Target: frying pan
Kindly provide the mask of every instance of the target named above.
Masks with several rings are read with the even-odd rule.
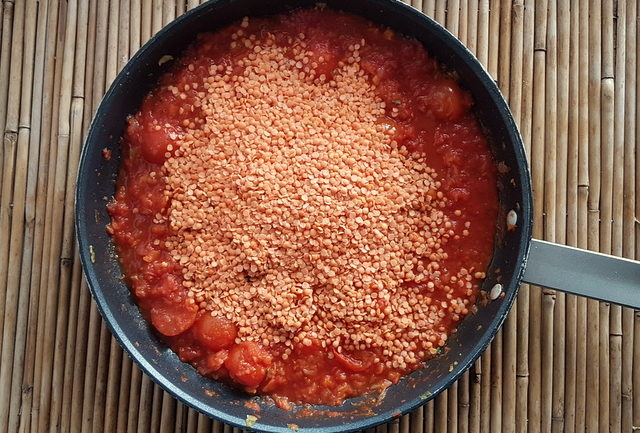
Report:
[[[119,143],[127,116],[136,112],[142,99],[166,68],[159,60],[167,55],[175,57],[201,32],[215,30],[245,16],[267,15],[314,4],[313,0],[217,0],[204,4],[175,20],[151,39],[122,70],[105,96],[91,125],[81,157],[76,190],[76,231],[82,263],[91,292],[106,323],[123,348],[154,381],[181,401],[209,416],[239,427],[271,432],[290,432],[289,423],[309,432],[352,432],[386,422],[425,403],[454,382],[483,352],[501,326],[523,281],[633,307],[640,309],[640,263],[574,249],[531,239],[532,201],[529,173],[520,135],[509,110],[495,83],[476,59],[457,39],[432,20],[414,9],[394,0],[323,0],[331,7],[353,13],[417,39],[447,68],[457,72],[461,83],[474,97],[476,114],[487,133],[495,159],[501,168],[498,180],[500,207],[497,223],[498,228],[493,259],[482,287],[488,300],[478,305],[478,312],[466,317],[447,345],[448,350],[388,389],[384,397],[374,398],[367,396],[349,399],[340,407],[314,406],[304,414],[286,411],[200,375],[163,344],[142,316],[124,282],[112,242],[104,229],[109,220],[105,205],[114,193],[120,155]],[[250,399],[262,405],[257,422],[250,416],[257,412],[244,405]],[[104,160],[102,148],[111,149],[112,159]]]

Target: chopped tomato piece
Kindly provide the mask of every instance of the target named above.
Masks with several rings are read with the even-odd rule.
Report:
[[[212,371],[217,371],[223,366],[229,355],[229,351],[224,349],[217,352],[212,353],[207,355],[206,362],[208,368]]]
[[[142,155],[146,160],[152,163],[161,164],[166,160],[166,155],[169,145],[174,143],[178,133],[175,127],[168,124],[162,124],[150,115],[138,120],[137,116],[131,119],[128,126],[127,131],[128,138],[134,143],[139,144]]]
[[[353,354],[349,355],[345,353],[341,353],[336,350],[333,350],[334,356],[338,363],[349,370],[355,372],[363,372],[369,369],[373,363],[375,356],[373,353],[364,351],[358,354],[359,355]]]
[[[470,107],[471,103],[471,99],[459,86],[456,82],[450,79],[445,79],[436,84],[430,96],[432,111],[436,118],[440,120],[454,121],[459,119]]]
[[[250,389],[254,389],[258,387],[265,377],[269,366],[272,362],[272,358],[266,350],[259,344],[252,342],[243,342],[236,345],[230,350],[229,355],[224,364],[227,368],[232,379]]]
[[[237,335],[237,328],[232,322],[224,318],[213,316],[205,312],[196,322],[193,329],[194,335],[199,342],[206,347],[212,350],[219,350],[228,347],[233,344]]]
[[[188,305],[184,302],[173,302],[169,299],[163,298],[161,302],[154,303],[150,311],[151,321],[154,327],[162,334],[168,336],[175,336],[182,333],[190,328],[194,324],[197,313],[197,308],[193,305]]]

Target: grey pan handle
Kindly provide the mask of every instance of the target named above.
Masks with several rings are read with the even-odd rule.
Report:
[[[530,252],[523,280],[528,283],[634,308],[640,310],[640,262],[593,252],[533,239],[531,243]]]

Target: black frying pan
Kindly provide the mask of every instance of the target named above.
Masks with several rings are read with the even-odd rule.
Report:
[[[322,432],[347,432],[369,428],[412,410],[431,399],[454,382],[481,354],[501,326],[523,280],[598,298],[605,292],[609,301],[640,308],[640,295],[629,292],[629,286],[640,286],[640,264],[531,240],[532,199],[529,175],[521,138],[508,108],[496,85],[477,60],[457,39],[428,17],[395,0],[324,0],[331,7],[354,13],[421,41],[432,55],[448,68],[458,72],[461,84],[474,96],[476,113],[487,132],[495,159],[509,170],[501,170],[498,181],[500,207],[495,251],[483,288],[492,300],[465,319],[447,345],[450,349],[447,353],[427,362],[425,366],[389,388],[384,399],[365,397],[350,399],[339,408],[313,407],[318,411],[303,417],[264,403],[253,429],[274,432],[290,432],[289,424],[294,423],[304,430]],[[105,96],[91,125],[81,157],[76,194],[76,231],[85,274],[97,305],[110,330],[127,352],[153,380],[180,400],[209,416],[246,429],[248,416],[256,412],[244,406],[249,397],[225,385],[199,375],[190,365],[180,362],[177,356],[162,343],[140,313],[121,277],[122,273],[105,227],[109,220],[105,205],[113,195],[120,154],[119,142],[125,126],[126,116],[136,112],[144,95],[153,88],[159,75],[167,69],[158,63],[164,55],[177,56],[201,32],[214,30],[247,16],[274,14],[296,7],[314,5],[314,0],[220,0],[207,3],[183,15],[154,36],[126,65]],[[594,280],[594,270],[604,267],[606,276]],[[106,162],[101,153],[105,147],[112,151],[112,159]],[[506,230],[507,217],[516,230]]]

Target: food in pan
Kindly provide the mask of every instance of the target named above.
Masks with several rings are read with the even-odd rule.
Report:
[[[143,101],[139,112],[129,118],[124,136],[116,194],[109,206],[111,222],[107,229],[113,237],[125,277],[143,314],[184,362],[190,362],[201,374],[225,381],[251,393],[274,396],[277,401],[337,405],[349,397],[382,390],[441,351],[459,323],[472,309],[492,253],[497,209],[496,170],[486,138],[472,111],[473,99],[457,83],[454,72],[444,70],[419,43],[352,15],[320,7],[267,18],[247,18],[229,27],[199,36],[173,64]]]

